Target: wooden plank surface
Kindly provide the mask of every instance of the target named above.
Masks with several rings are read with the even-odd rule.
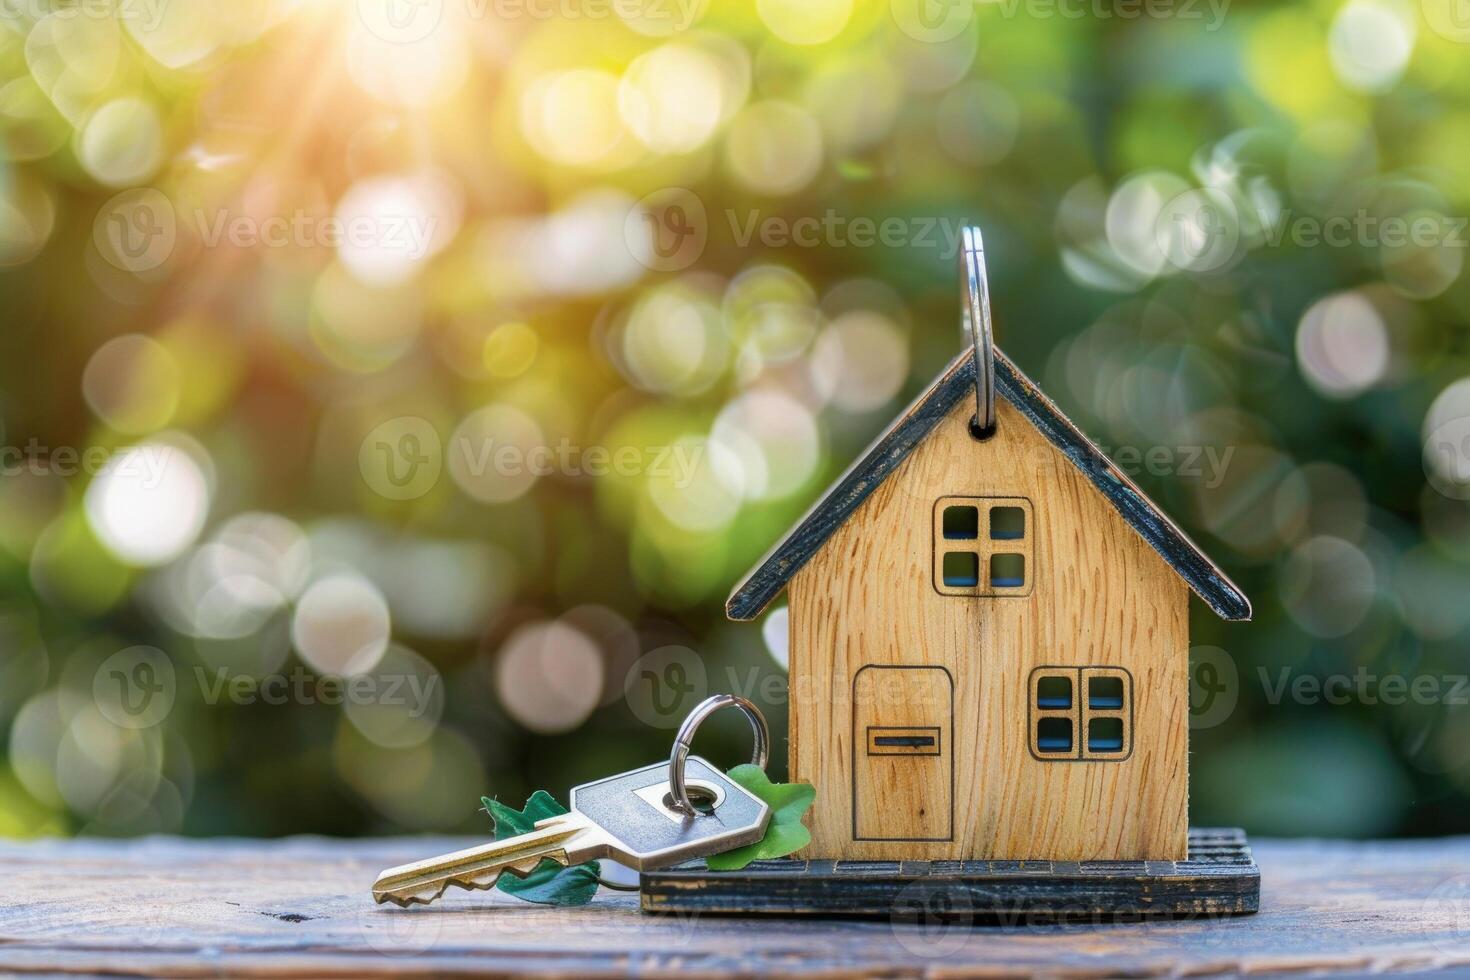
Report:
[[[643,915],[633,894],[605,892],[587,908],[561,910],[525,905],[498,893],[454,891],[434,907],[406,911],[372,905],[367,887],[383,867],[465,845],[460,839],[196,841],[160,838],[137,841],[6,842],[0,845],[5,894],[0,903],[0,973],[296,977],[543,974],[569,976],[621,974],[686,977],[738,973],[913,976],[986,975],[1154,976],[1295,973],[1318,969],[1365,973],[1470,968],[1470,839],[1360,844],[1253,841],[1263,878],[1261,914],[1227,920],[1049,926],[1029,922],[999,927]]]

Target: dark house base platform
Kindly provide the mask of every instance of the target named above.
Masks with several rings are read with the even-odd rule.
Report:
[[[1159,917],[1192,918],[1254,913],[1259,909],[1260,874],[1242,829],[1190,829],[1187,861],[1050,862],[1046,861],[847,861],[786,859],[756,862],[738,872],[710,872],[699,861],[641,875],[641,909],[646,912],[871,917],[929,920],[935,918],[1022,924],[1043,920]]]

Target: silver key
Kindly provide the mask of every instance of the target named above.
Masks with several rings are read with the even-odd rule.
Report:
[[[770,816],[769,806],[697,756],[688,758],[685,772],[689,796],[700,810],[690,817],[672,806],[668,761],[573,788],[569,813],[539,821],[528,834],[385,870],[372,887],[377,903],[392,902],[402,907],[433,902],[451,885],[469,889],[491,889],[504,871],[524,878],[546,858],[568,866],[607,857],[637,870],[652,870],[757,842],[764,836]]]

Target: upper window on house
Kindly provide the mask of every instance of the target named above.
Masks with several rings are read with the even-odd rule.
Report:
[[[939,499],[934,512],[934,551],[933,572],[936,589],[947,596],[1029,596],[1036,571],[1034,560],[1034,517],[1030,501],[1024,498],[992,497],[947,497]]]

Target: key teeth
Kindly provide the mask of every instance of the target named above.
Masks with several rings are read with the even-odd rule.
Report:
[[[502,866],[492,878],[479,880],[454,877],[446,878],[431,895],[421,892],[399,898],[389,889],[379,891],[375,889],[374,896],[378,904],[392,903],[401,908],[409,908],[414,905],[428,905],[440,898],[451,885],[468,890],[492,890],[498,883],[502,874],[509,873],[523,881],[533,873],[543,860],[553,860],[564,865],[568,864],[564,850],[554,855],[544,854]]]

